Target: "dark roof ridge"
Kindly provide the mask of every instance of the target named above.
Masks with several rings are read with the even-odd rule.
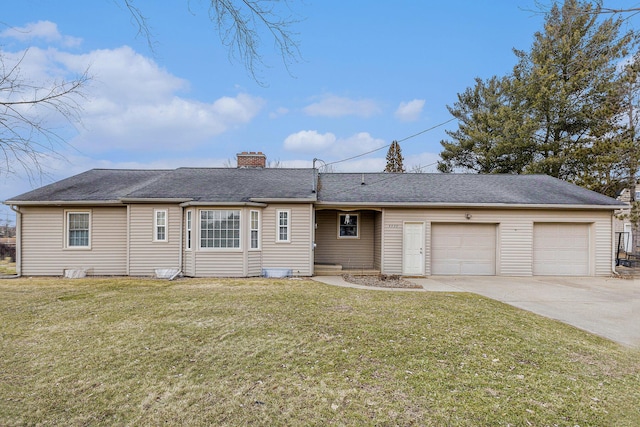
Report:
[[[314,168],[308,167],[309,168],[299,167],[294,167],[290,168],[284,167],[273,168],[265,167],[266,168],[258,167],[225,167],[215,166],[211,167],[203,166],[183,166],[178,168],[174,170],[192,169],[193,170],[197,169],[204,170],[262,170],[260,171],[269,170],[311,170]]]

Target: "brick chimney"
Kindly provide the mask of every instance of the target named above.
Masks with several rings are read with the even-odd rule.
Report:
[[[245,152],[237,153],[237,168],[266,168],[266,155],[261,152]]]

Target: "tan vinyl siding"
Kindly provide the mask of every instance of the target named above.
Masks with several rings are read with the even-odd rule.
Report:
[[[497,247],[496,274],[508,276],[531,276],[533,272],[533,224],[539,222],[591,223],[590,228],[592,232],[590,254],[591,263],[590,274],[604,276],[611,274],[612,266],[612,223],[610,211],[513,210],[445,209],[385,209],[383,229],[383,261],[382,272],[389,274],[402,274],[402,231],[404,221],[425,221],[425,274],[430,275],[431,224],[436,222],[447,223],[487,223],[498,224],[497,237]],[[471,219],[466,219],[466,213],[471,214]]]
[[[533,265],[532,261],[533,251],[533,226],[534,224],[529,215],[523,215],[519,216],[517,215],[510,215],[508,221],[503,221],[498,227],[498,263],[500,267],[496,274],[510,276],[529,276],[533,274]]]
[[[184,251],[183,266],[183,271],[184,275],[192,277],[195,276],[195,255],[194,250]]]
[[[156,268],[179,268],[180,241],[182,222],[181,209],[178,205],[155,204],[132,204],[130,208],[130,248],[129,261],[130,269],[129,274],[133,276],[154,276]],[[167,242],[154,242],[154,210],[166,209],[168,214],[167,223]]]
[[[592,264],[591,274],[598,276],[607,276],[612,273],[614,261],[613,260],[615,257],[613,248],[614,246],[611,220],[607,221],[603,220],[594,222],[591,227],[591,243],[595,249],[591,251],[591,260]],[[609,263],[605,261],[609,259]]]
[[[72,208],[50,207],[22,207],[21,251],[22,255],[21,275],[62,275],[65,269],[86,269],[88,275],[126,275],[126,207],[76,207]],[[65,249],[65,211],[90,211],[90,231],[91,249]]]
[[[374,254],[374,269],[380,270],[381,266],[382,240],[382,213],[378,212],[375,212],[374,217],[374,245],[373,250]]]
[[[321,210],[316,212],[316,221],[318,225],[316,232],[315,262],[319,264],[335,264],[342,265],[343,269],[374,269],[374,244],[375,240],[374,223],[374,211],[359,211],[347,212],[352,215],[359,215],[359,238],[338,238],[338,214],[343,212],[332,210]]]
[[[262,272],[262,255],[261,251],[254,251],[249,251],[247,258],[247,276],[254,277],[261,276]]]
[[[196,266],[195,273],[195,277],[246,277],[244,265],[244,253],[240,251],[234,251],[236,252],[213,250],[198,250],[195,255],[195,262]]]
[[[309,204],[271,204],[261,212],[262,228],[262,268],[290,268],[295,276],[311,276],[313,269],[312,241],[313,237],[313,206]],[[278,210],[290,210],[290,243],[276,242],[276,216]]]

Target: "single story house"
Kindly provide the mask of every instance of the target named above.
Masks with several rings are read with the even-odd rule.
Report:
[[[625,203],[548,176],[538,175],[506,175],[390,173],[319,173],[314,169],[265,168],[264,153],[239,153],[237,168],[180,168],[173,170],[121,170],[93,169],[4,201],[17,213],[17,270],[20,275],[61,275],[69,269],[81,269],[90,275],[152,276],[157,269],[179,269],[185,276],[202,277],[231,276],[236,277],[261,276],[265,269],[283,269],[297,276],[312,276],[318,266],[334,265],[346,270],[370,270],[412,276],[445,275],[495,275],[514,276],[555,275],[606,276],[614,269],[613,212]]]

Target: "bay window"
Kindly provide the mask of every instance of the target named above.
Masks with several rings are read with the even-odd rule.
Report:
[[[240,248],[240,210],[200,210],[200,248]]]

